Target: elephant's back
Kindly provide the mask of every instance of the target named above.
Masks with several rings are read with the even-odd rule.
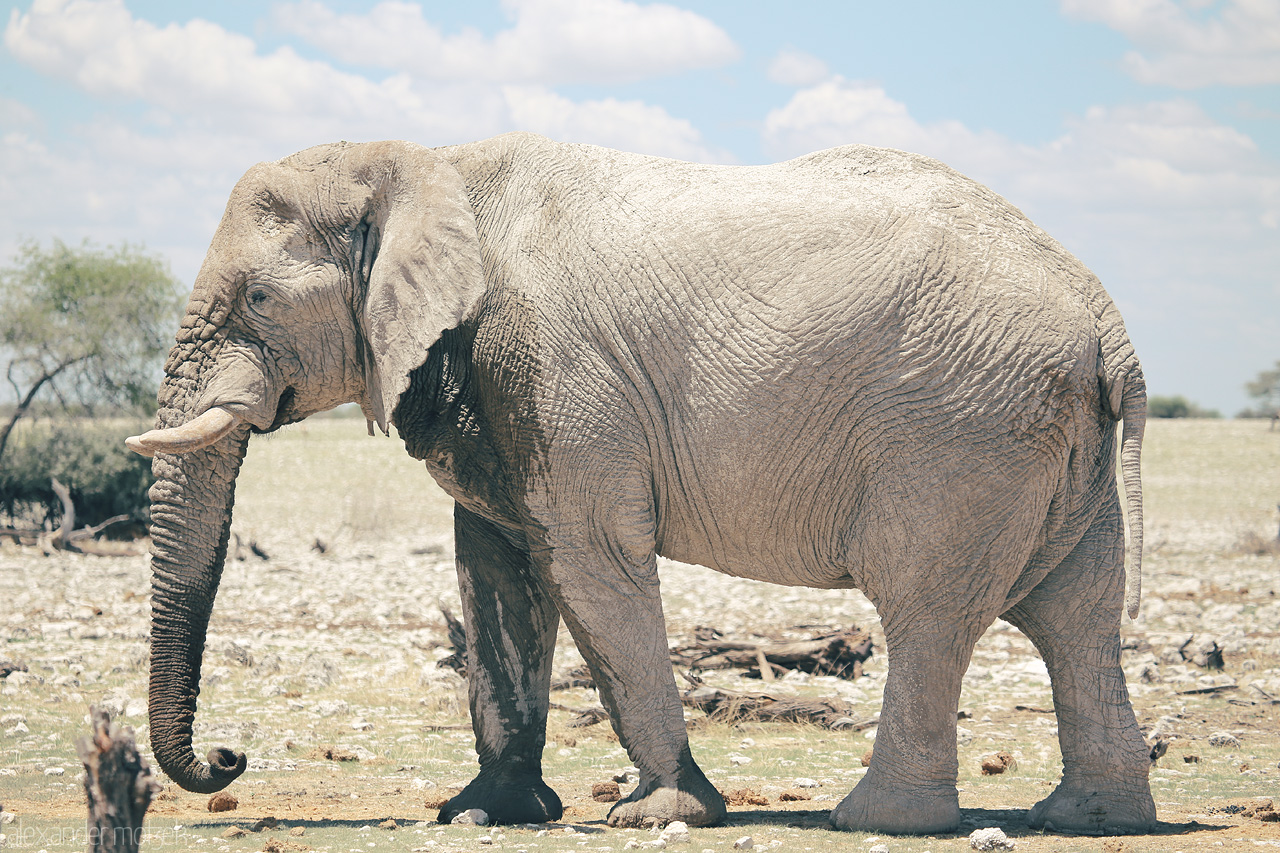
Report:
[[[615,441],[633,446],[657,495],[659,548],[668,556],[772,581],[820,586],[849,584],[846,556],[860,531],[883,530],[895,507],[931,502],[1002,506],[994,497],[1036,485],[1046,501],[1073,445],[1098,434],[1096,278],[1002,198],[929,158],[852,145],[769,167],[711,167],[575,147],[548,160],[506,215],[507,269],[539,331],[536,359],[550,379],[538,405],[571,441]]]

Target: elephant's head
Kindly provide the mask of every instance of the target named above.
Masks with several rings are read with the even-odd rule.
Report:
[[[155,457],[152,498],[153,605],[150,699],[151,746],[163,770],[185,789],[206,793],[222,789],[245,770],[245,755],[223,748],[213,749],[203,765],[192,751],[192,732],[206,630],[228,543],[235,480],[251,432],[267,431],[345,402],[356,401],[384,431],[410,378],[444,330],[461,325],[478,307],[485,288],[474,218],[460,173],[433,151],[401,142],[316,147],[278,162],[254,166],[237,185],[197,278],[189,307],[165,368],[156,429],[126,441],[132,450]]]

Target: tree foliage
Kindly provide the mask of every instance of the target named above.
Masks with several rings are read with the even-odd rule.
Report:
[[[146,428],[143,422],[115,418],[106,420],[62,419],[27,424],[15,431],[0,472],[0,516],[7,516],[9,521],[38,527],[45,523],[55,526],[62,521],[63,506],[50,481],[56,478],[69,489],[78,525],[97,525],[110,518],[125,515],[135,522],[145,522],[149,513],[148,489],[152,481],[150,460],[124,449],[123,438]],[[122,532],[116,526],[111,533]]]
[[[1149,398],[1148,403],[1148,416],[1154,418],[1221,418],[1219,411],[1206,409],[1180,395],[1172,396],[1161,396],[1157,395]]]
[[[1255,379],[1246,383],[1245,388],[1248,395],[1258,401],[1258,415],[1266,417],[1280,411],[1280,359],[1273,369],[1261,371]]]
[[[157,368],[168,349],[183,306],[178,285],[163,260],[128,245],[100,249],[86,243],[74,248],[56,240],[47,250],[33,241],[21,247],[12,266],[0,270],[0,357],[7,360],[5,375],[17,403],[0,430],[0,458],[15,423],[29,411],[38,394],[54,399],[64,411],[78,406],[85,413],[101,408],[132,409],[153,403],[158,376]]]

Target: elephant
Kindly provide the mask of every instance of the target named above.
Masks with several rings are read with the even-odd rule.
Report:
[[[954,831],[960,824],[955,711],[974,644],[1001,617],[1033,640],[1051,677],[1064,768],[1058,786],[1029,812],[1030,825],[1078,833],[1139,833],[1155,824],[1148,756],[1120,666],[1120,613],[1139,609],[1142,538],[1140,457],[1147,402],[1142,370],[1117,308],[1091,271],[1002,197],[929,157],[853,144],[766,166],[698,165],[517,133],[435,149],[397,141],[321,145],[250,169],[236,185],[198,275],[160,386],[156,428],[126,442],[153,459],[150,735],[157,763],[185,790],[216,792],[245,771],[245,755],[219,746],[201,763],[192,746],[203,646],[227,547],[235,483],[249,438],[350,401],[361,405],[371,435],[392,427],[455,503],[456,559],[470,665],[469,694],[479,772],[438,814],[441,821],[477,807],[501,824],[557,820],[563,805],[542,774],[554,642],[562,619],[589,666],[618,739],[639,771],[638,787],[610,810],[610,825],[717,824],[727,817],[724,800],[693,759],[669,655],[655,558],[661,556],[775,584],[860,589],[878,609],[888,657],[881,719],[868,771],[830,814],[835,828],[905,834]],[[1117,455],[1129,516],[1128,570]]]

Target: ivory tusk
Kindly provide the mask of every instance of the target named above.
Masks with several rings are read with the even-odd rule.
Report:
[[[241,419],[224,408],[214,407],[188,423],[174,428],[152,430],[141,435],[126,438],[125,443],[127,448],[144,456],[151,457],[156,453],[183,454],[203,448],[221,439],[241,423]]]

